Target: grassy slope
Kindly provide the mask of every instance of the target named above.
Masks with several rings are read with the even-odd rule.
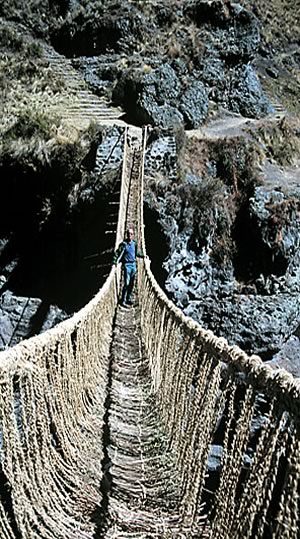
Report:
[[[77,143],[85,135],[74,126],[70,126],[63,122],[57,110],[63,109],[72,98],[72,93],[66,86],[63,79],[54,73],[43,53],[42,47],[19,22],[9,21],[0,18],[0,162],[7,158],[24,163],[32,163],[43,165],[48,164],[58,147],[70,143]]]

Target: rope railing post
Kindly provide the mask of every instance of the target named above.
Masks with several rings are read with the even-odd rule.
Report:
[[[147,140],[148,131],[148,127],[144,125],[142,139],[141,152],[140,175],[138,187],[138,213],[137,217],[138,221],[138,243],[140,244],[142,252],[146,255],[146,248],[144,230],[144,209],[143,202],[145,165],[145,159]],[[138,273],[138,288],[140,292],[142,290],[143,282],[143,267],[147,259],[144,259],[139,265],[140,269]]]
[[[144,126],[143,130],[142,151],[141,165],[140,188],[139,196],[140,204],[140,213],[139,211],[140,219],[140,226],[139,228],[141,236],[140,239],[142,250],[146,255],[145,235],[144,232],[144,210],[143,201],[144,187],[145,165],[145,160],[147,140],[148,131],[148,127]]]

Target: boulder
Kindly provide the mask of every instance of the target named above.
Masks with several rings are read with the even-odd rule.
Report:
[[[163,66],[153,69],[148,73],[139,68],[130,69],[123,73],[115,87],[113,94],[113,99],[115,103],[123,107],[133,123],[137,123],[138,125],[149,124],[167,128],[175,127],[184,124],[183,116],[176,106],[181,86],[175,71],[170,65],[164,64]]]
[[[236,344],[249,353],[254,353],[266,357],[270,357],[279,351],[287,340],[298,328],[300,317],[300,304],[299,293],[284,292],[280,294],[269,296],[234,294],[225,298],[215,295],[208,295],[202,299],[192,300],[184,310],[187,315],[195,319],[203,326],[210,329],[219,336],[225,337],[232,345]]]
[[[300,379],[300,343],[299,336],[293,334],[283,345],[281,349],[271,360],[266,362],[269,365],[275,369],[280,369],[284,368],[294,376]]]
[[[0,350],[3,350],[41,331],[49,329],[58,323],[67,318],[67,314],[56,306],[50,306],[46,308],[45,313],[42,300],[38,298],[32,298],[14,295],[9,289],[1,294],[0,317]]]
[[[234,112],[239,113],[246,117],[255,118],[271,113],[273,110],[267,98],[264,96],[259,79],[253,67],[250,64],[235,66],[230,72],[229,84],[228,107]]]
[[[217,33],[215,42],[221,56],[229,63],[248,62],[254,59],[260,45],[260,38],[259,23],[255,16],[249,11],[237,4],[231,4],[231,16],[228,20],[224,29],[220,29]]]
[[[207,85],[213,88],[217,88],[219,91],[223,92],[226,87],[226,81],[225,62],[219,57],[208,50],[208,53],[203,58],[199,67],[201,80]]]
[[[131,68],[122,73],[113,91],[113,99],[116,104],[121,105],[132,119],[132,122],[140,125],[147,124],[164,128],[172,128],[184,125],[187,129],[199,127],[207,117],[208,109],[208,97],[206,89],[203,83],[191,77],[187,78],[183,75],[188,85],[183,92],[179,76],[171,65],[164,64],[145,73],[142,68]],[[177,62],[176,67],[179,73],[181,63]]]
[[[175,71],[169,64],[166,63],[155,69],[149,73],[145,74],[143,82],[145,87],[155,87],[155,92],[156,98],[159,104],[169,103],[171,104],[175,104],[178,97],[181,89],[181,85]]]
[[[253,59],[260,45],[260,40],[259,23],[255,16],[249,11],[239,4],[233,3],[228,0],[214,0],[210,1],[198,0],[195,2],[189,2],[183,12],[192,19],[200,27],[208,24],[211,28],[210,36],[215,47],[219,52],[220,56],[224,58],[229,62],[246,62]]]
[[[203,83],[196,81],[184,92],[181,98],[179,108],[180,111],[183,115],[185,123],[187,129],[191,129],[198,128],[203,122],[206,118],[208,113],[208,96],[207,92]]]

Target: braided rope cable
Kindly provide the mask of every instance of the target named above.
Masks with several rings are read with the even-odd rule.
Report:
[[[242,537],[248,538],[252,537],[253,524],[255,524],[255,520],[261,508],[264,504],[265,495],[268,478],[272,473],[272,466],[277,463],[274,460],[274,453],[281,450],[279,443],[279,439],[285,424],[285,418],[277,416],[273,407],[272,407],[261,430],[261,434],[253,456],[253,461],[249,471],[248,476],[244,484],[244,489],[240,497],[238,510],[236,514],[231,536],[235,539]]]
[[[102,477],[103,448],[101,443],[112,325],[117,302],[120,277],[119,272],[114,266],[102,288],[90,303],[72,317],[47,332],[22,342],[10,349],[0,353],[0,385],[1,469],[9,487],[12,515],[7,515],[0,496],[0,535],[12,539],[15,535],[9,520],[13,514],[19,536],[23,539],[33,538],[56,539],[89,539],[93,537],[95,525],[91,520],[91,514],[101,502],[99,487]],[[124,133],[124,154],[116,246],[124,236],[129,182],[130,156],[127,151],[127,129]]]
[[[201,511],[208,455],[215,431],[226,408],[228,416],[223,443],[223,456],[220,473],[220,480],[210,512],[210,522],[205,532],[212,538],[229,539],[252,536],[258,521],[257,535],[261,533],[270,518],[268,514],[277,476],[281,452],[287,452],[291,470],[299,469],[299,454],[286,445],[287,424],[282,418],[288,413],[294,425],[296,439],[299,440],[300,382],[284,370],[274,371],[270,366],[265,366],[258,356],[249,356],[236,346],[230,346],[225,339],[216,337],[211,331],[205,330],[182,313],[167,297],[157,284],[151,271],[149,261],[145,259],[139,263],[139,290],[141,310],[141,328],[147,353],[151,360],[152,383],[159,405],[159,412],[172,448],[177,456],[177,466],[182,479],[182,510],[183,528],[188,537],[193,533],[193,527]],[[270,419],[266,419],[248,469],[243,471],[245,455],[251,442],[255,408],[255,397],[263,393],[270,407]],[[296,494],[298,486],[295,473],[286,485],[281,506],[281,519],[285,521],[285,529],[295,529],[296,516],[299,510],[299,500]],[[144,170],[141,170],[141,184],[139,216],[139,240],[145,253],[143,209],[143,194]],[[224,372],[228,372],[232,385],[233,394],[228,393],[223,382]],[[296,501],[290,505],[293,509],[282,511],[293,494]],[[235,396],[241,393],[240,387],[245,387],[244,394],[238,398],[238,407]],[[144,137],[144,149],[146,145],[147,132],[145,128]],[[219,369],[214,371],[213,367],[217,362]]]
[[[289,446],[288,457],[287,456],[288,461],[284,484],[281,496],[278,513],[276,517],[276,523],[274,533],[274,538],[279,539],[296,539],[299,535],[299,494],[300,460],[300,443],[296,431],[289,433],[288,448]]]
[[[0,527],[3,539],[14,539],[14,535],[13,531],[6,514],[5,510],[3,506],[2,501],[0,501]]]
[[[236,419],[235,401],[237,398],[237,385],[231,380],[229,399],[228,400],[227,421],[223,445],[222,466],[220,477],[220,484],[216,496],[214,509],[218,517],[214,522],[215,527],[212,527],[213,536],[217,539],[223,538],[230,528],[235,519],[237,509],[236,505],[235,494],[243,465],[243,461],[246,450],[254,408],[254,396],[252,387],[248,388],[244,397],[240,403],[241,409]]]

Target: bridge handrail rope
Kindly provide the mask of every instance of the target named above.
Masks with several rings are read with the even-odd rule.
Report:
[[[90,302],[71,317],[52,328],[41,334],[30,338],[5,351],[0,351],[0,380],[6,370],[9,374],[12,370],[17,374],[22,372],[22,368],[26,368],[26,362],[19,359],[27,355],[26,351],[30,346],[39,345],[43,346],[48,339],[52,342],[58,338],[59,339],[64,332],[74,328],[85,319],[98,303],[102,301],[111,285],[111,281],[117,272],[114,266],[103,286]],[[128,195],[129,182],[127,166],[128,164],[126,161],[128,153],[127,141],[128,131],[127,126],[124,130],[124,142],[120,201],[115,245],[115,249],[124,238]]]
[[[153,391],[158,399],[160,414],[170,441],[170,447],[175,454],[184,489],[181,507],[184,526],[190,533],[197,522],[206,491],[207,461],[218,430],[223,423],[222,454],[218,488],[210,501],[209,537],[216,539],[262,538],[267,520],[272,515],[273,537],[280,538],[296,539],[298,533],[297,522],[299,515],[300,435],[299,427],[300,407],[300,381],[284,370],[276,371],[264,364],[259,356],[249,356],[236,346],[230,346],[225,339],[219,338],[182,313],[167,297],[158,285],[151,271],[149,262],[146,258],[139,263],[138,287],[141,312],[142,335],[151,368]],[[144,172],[142,165],[139,199],[139,240],[145,252],[143,209],[143,194]],[[287,462],[285,480],[278,479],[283,461]],[[145,128],[143,153],[145,151],[147,132]],[[242,469],[248,473],[242,478]]]
[[[10,349],[0,352],[0,460],[2,477],[8,484],[8,496],[11,500],[12,515],[7,515],[0,495],[0,536],[10,539],[14,538],[16,527],[23,538],[45,538],[92,539],[95,526],[89,517],[94,508],[102,502],[99,487],[103,475],[101,465],[104,456],[98,436],[102,431],[102,420],[107,389],[108,369],[112,325],[118,299],[119,271],[113,267],[104,285],[92,300],[76,314],[47,332],[24,341]],[[124,237],[129,181],[128,174],[130,154],[127,148],[127,128],[124,132],[124,156],[116,244]]]

